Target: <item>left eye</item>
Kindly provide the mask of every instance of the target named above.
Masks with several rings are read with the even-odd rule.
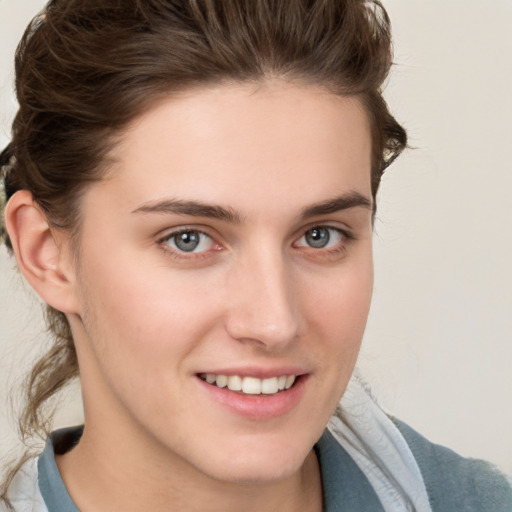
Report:
[[[173,233],[172,233],[163,241],[172,248],[178,251],[187,253],[198,252],[203,252],[211,249],[214,243],[211,237],[200,231],[196,230],[185,230]]]
[[[302,237],[297,241],[297,245],[301,247],[310,247],[314,249],[322,249],[334,247],[340,244],[344,237],[344,234],[339,230],[335,228],[323,226],[317,226],[306,231]]]

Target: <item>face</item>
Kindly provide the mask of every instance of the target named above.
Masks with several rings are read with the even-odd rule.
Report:
[[[165,100],[135,121],[114,150],[115,166],[105,179],[88,187],[83,198],[81,235],[75,287],[79,310],[70,319],[77,346],[84,397],[86,433],[117,432],[113,442],[144,451],[145,457],[222,480],[255,482],[282,478],[298,470],[326,425],[347,384],[355,364],[369,308],[372,286],[370,157],[371,147],[369,121],[357,99],[340,98],[318,88],[275,82],[262,85],[238,85],[196,90]]]

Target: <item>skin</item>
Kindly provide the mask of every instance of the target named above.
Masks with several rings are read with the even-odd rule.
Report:
[[[53,264],[63,277],[65,293],[40,293],[67,313],[78,352],[85,411],[85,432],[77,447],[57,460],[64,482],[80,510],[290,511],[322,509],[321,479],[313,448],[345,389],[355,365],[369,309],[373,280],[370,169],[371,139],[368,118],[357,98],[341,98],[316,87],[273,81],[262,84],[226,85],[190,91],[163,101],[137,119],[122,136],[112,155],[116,162],[106,178],[90,186],[83,195],[80,240],[75,259],[69,241],[54,236]],[[196,374],[224,369],[277,370],[286,366],[308,376],[297,404],[284,414],[269,418],[244,417],[212,398]],[[234,219],[151,210],[155,205],[167,200],[192,201],[223,207]],[[182,227],[206,233],[196,253],[179,252],[172,234]],[[369,203],[303,217],[305,210],[336,198],[357,196]],[[327,226],[331,239],[327,248],[310,247],[307,236],[315,226]]]

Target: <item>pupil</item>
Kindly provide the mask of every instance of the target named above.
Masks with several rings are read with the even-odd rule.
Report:
[[[198,233],[196,233],[191,231],[187,231],[176,235],[175,239],[175,243],[177,247],[181,250],[186,252],[190,252],[194,250],[199,244],[200,239]]]
[[[309,245],[314,248],[322,248],[326,246],[329,242],[330,236],[328,229],[319,227],[309,230],[306,235],[306,240]]]

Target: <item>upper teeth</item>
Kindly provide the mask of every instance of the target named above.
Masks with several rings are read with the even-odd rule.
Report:
[[[261,379],[254,377],[243,377],[236,375],[229,376],[206,373],[199,376],[207,382],[215,385],[220,388],[226,387],[233,391],[240,391],[246,394],[273,394],[291,387],[295,381],[296,375],[291,375]]]

